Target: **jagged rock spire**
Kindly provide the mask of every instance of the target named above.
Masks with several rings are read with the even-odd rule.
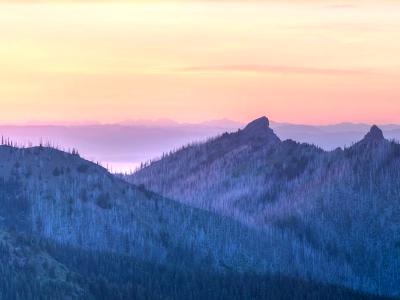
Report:
[[[382,131],[378,126],[374,125],[373,125],[368,133],[365,135],[364,140],[367,141],[379,141],[384,139],[384,136]]]
[[[249,123],[249,124],[243,129],[248,131],[253,130],[263,130],[261,129],[269,128],[269,120],[267,117],[263,116]]]
[[[276,142],[280,141],[280,140],[269,126],[269,120],[267,117],[263,116],[251,122],[243,129],[242,133],[246,138],[255,139],[253,138],[265,140],[269,142]]]

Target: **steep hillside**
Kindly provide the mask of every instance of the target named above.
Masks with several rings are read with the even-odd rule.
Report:
[[[132,182],[184,203],[232,217],[254,228],[273,228],[294,236],[312,249],[312,257],[323,255],[348,266],[362,280],[349,282],[351,287],[391,295],[400,295],[400,222],[397,217],[400,212],[400,145],[384,139],[381,130],[374,125],[364,139],[349,148],[326,152],[312,145],[300,144],[290,140],[282,141],[271,131],[267,118],[259,118],[238,132],[225,134],[202,144],[188,146],[146,166],[128,178]]]
[[[86,249],[128,254],[140,259],[158,263],[163,263],[176,260],[182,262],[186,259],[196,260],[200,263],[211,260],[215,268],[233,267],[253,270],[258,269],[263,270],[267,265],[266,260],[258,250],[266,246],[265,241],[252,240],[252,232],[234,221],[196,209],[191,208],[161,197],[145,189],[136,187],[114,177],[100,166],[84,160],[76,154],[70,154],[50,148],[40,147],[21,149],[3,146],[0,149],[0,197],[2,208],[0,215],[2,225],[21,232],[30,233],[67,245]]]
[[[194,206],[204,208],[235,217],[244,222],[254,222],[254,213],[258,213],[262,206],[276,202],[281,190],[299,177],[318,157],[323,151],[313,146],[303,144],[299,144],[289,140],[282,142],[269,127],[269,122],[267,118],[263,117],[252,122],[243,129],[233,133],[227,133],[201,144],[190,145],[146,166],[127,178],[132,182],[143,185],[161,194]]]
[[[76,273],[69,270],[66,266],[55,259],[46,250],[45,243],[41,242],[34,238],[21,234],[16,233],[15,231],[10,232],[0,228],[0,299],[15,299],[19,300],[26,299],[82,299],[90,296],[82,283],[80,276]]]

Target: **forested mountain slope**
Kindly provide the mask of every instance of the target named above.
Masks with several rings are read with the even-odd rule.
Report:
[[[360,282],[352,281],[350,287],[392,295],[400,295],[400,180],[400,145],[385,139],[380,129],[374,125],[364,139],[349,148],[326,152],[315,146],[297,143],[290,140],[282,141],[270,130],[268,119],[264,117],[254,121],[242,130],[214,138],[205,143],[187,146],[145,166],[127,179],[132,182],[184,203],[232,217],[254,228],[274,228],[295,236],[312,249],[312,256],[324,255],[349,266],[352,271],[362,278]]]
[[[284,233],[275,229],[259,231],[243,225],[227,217],[188,206],[162,197],[142,187],[135,186],[115,177],[99,166],[83,159],[75,152],[71,154],[47,147],[18,148],[2,145],[0,151],[0,242],[2,264],[0,275],[0,281],[4,285],[0,292],[1,299],[123,299],[136,298],[161,299],[197,299],[205,297],[219,299],[265,298],[280,299],[289,297],[294,293],[317,299],[323,295],[353,299],[365,297],[340,287],[328,286],[327,283],[350,285],[352,281],[363,282],[363,278],[354,273],[347,264],[323,254],[315,256],[312,247],[306,244],[294,233]],[[213,284],[213,288],[207,288],[204,284]],[[213,289],[219,292],[211,295]],[[336,272],[326,272],[335,268]]]
[[[188,264],[184,267],[180,266],[155,264],[141,261],[126,255],[104,252],[92,251],[73,248],[29,235],[18,233],[14,231],[9,232],[2,229],[0,233],[0,300],[59,299],[105,300],[116,299],[276,299],[341,299],[368,300],[385,298],[362,294],[337,286],[308,282],[303,280],[268,274],[241,273],[232,271],[222,273],[211,270],[197,268],[193,265]]]
[[[252,232],[238,223],[211,213],[189,207],[159,196],[145,189],[138,188],[115,177],[99,166],[82,159],[76,154],[70,154],[50,148],[40,147],[20,149],[2,145],[0,149],[0,193],[2,208],[0,216],[2,225],[22,232],[32,233],[41,237],[56,241],[61,244],[86,249],[127,254],[142,260],[160,263],[175,261],[183,262],[186,258],[201,263],[206,260],[217,269],[228,267],[246,270],[265,269],[267,264],[260,251],[266,244],[253,239]]]
[[[137,184],[141,184],[162,194],[170,196],[174,199],[198,207],[205,208],[236,217],[243,221],[253,216],[253,211],[259,211],[259,205],[274,202],[284,184],[293,179],[303,172],[308,164],[315,159],[323,151],[313,146],[305,145],[300,145],[292,141],[281,142],[269,127],[269,121],[265,117],[253,121],[242,130],[232,133],[227,133],[212,139],[205,143],[190,145],[145,166],[137,172],[127,178]]]
[[[47,253],[43,243],[34,238],[13,231],[9,232],[3,228],[0,231],[0,299],[75,299],[82,298],[87,295],[77,274],[71,271],[64,265]]]

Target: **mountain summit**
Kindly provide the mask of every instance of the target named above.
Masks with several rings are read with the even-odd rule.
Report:
[[[384,139],[384,136],[382,131],[378,126],[374,125],[373,125],[368,133],[365,135],[364,140],[369,141],[379,141]]]
[[[241,134],[247,138],[252,139],[256,138],[257,139],[268,140],[268,142],[279,142],[280,140],[278,137],[269,126],[269,120],[267,117],[263,116],[251,122],[242,130]]]
[[[269,120],[267,117],[263,116],[249,123],[248,124],[244,129],[244,130],[249,131],[258,130],[262,130],[266,128],[269,128]]]

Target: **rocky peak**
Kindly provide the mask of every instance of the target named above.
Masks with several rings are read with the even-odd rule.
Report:
[[[379,141],[384,139],[384,136],[382,131],[378,126],[374,125],[373,125],[368,133],[365,135],[364,140],[367,141]]]
[[[267,117],[263,116],[249,123],[244,129],[244,130],[249,131],[258,130],[262,130],[268,128],[269,128],[269,120]]]
[[[263,116],[251,122],[242,130],[242,133],[246,138],[255,139],[253,138],[267,140],[270,142],[275,142],[280,141],[273,131],[269,126],[269,120],[267,117]]]

